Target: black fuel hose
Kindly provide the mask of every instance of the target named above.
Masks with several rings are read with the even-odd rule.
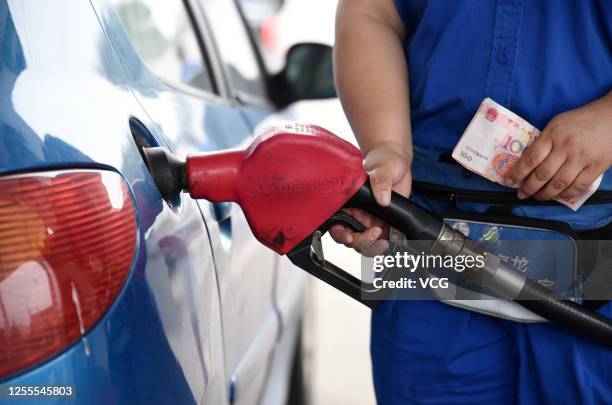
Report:
[[[590,337],[608,346],[612,346],[612,323],[610,319],[593,312],[574,302],[563,298],[548,289],[533,281],[528,279],[523,288],[515,299],[520,305],[550,321],[563,326],[578,334],[585,335]]]
[[[580,335],[587,336],[599,342],[612,347],[612,320],[602,316],[564,297],[528,278],[522,273],[504,264],[493,254],[488,254],[484,269],[480,277],[484,287],[507,299],[512,300],[541,317],[566,328]],[[361,208],[388,223],[404,233],[411,244],[417,244],[412,247],[430,253],[434,248],[437,254],[468,254],[476,252],[485,253],[484,247],[469,239],[459,232],[445,225],[442,219],[397,193],[392,193],[391,202],[388,207],[382,207],[374,200],[370,185],[367,181],[345,206]],[[457,272],[459,276],[473,279],[469,272]]]

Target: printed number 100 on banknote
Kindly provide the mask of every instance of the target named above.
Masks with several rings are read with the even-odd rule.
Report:
[[[527,121],[487,97],[482,103],[454,150],[452,155],[455,160],[468,169],[492,181],[502,184],[505,176],[510,168],[517,162],[527,147],[540,135],[540,131],[534,127]],[[570,199],[563,199],[559,198],[555,200],[575,210],[579,208],[596,190],[602,180],[601,175],[582,196]]]

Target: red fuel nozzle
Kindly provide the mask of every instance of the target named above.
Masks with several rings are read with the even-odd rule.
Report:
[[[366,182],[367,176],[362,167],[363,156],[357,148],[320,127],[290,124],[279,127],[274,127],[259,135],[247,149],[216,154],[188,156],[186,164],[187,188],[193,198],[204,198],[212,202],[233,201],[241,206],[252,230],[257,239],[278,253],[285,254],[315,230],[339,209]]]
[[[355,146],[320,127],[290,123],[263,131],[246,149],[211,154],[187,156],[185,165],[173,158],[163,148],[150,148],[145,153],[148,166],[160,190],[166,197],[176,195],[183,189],[187,190],[193,198],[206,199],[212,202],[236,202],[241,206],[253,233],[258,240],[278,253],[285,254],[314,231],[345,204],[367,180],[367,175],[362,167],[363,156]]]

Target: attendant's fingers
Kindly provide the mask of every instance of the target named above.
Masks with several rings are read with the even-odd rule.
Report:
[[[516,164],[512,167],[510,169],[504,178],[504,183],[508,186],[512,186],[520,183],[543,162],[552,150],[552,142],[547,132],[543,132],[525,151]]]
[[[521,185],[518,194],[519,199],[525,199],[535,194],[545,185],[550,181],[564,164],[567,158],[564,154],[555,153],[553,151],[538,165]]]
[[[592,184],[597,178],[600,175],[606,170],[606,168],[593,165],[590,165],[583,169],[580,173],[566,190],[560,194],[560,197],[565,198],[572,198],[577,197],[587,192]]]
[[[566,190],[573,183],[584,167],[583,165],[574,160],[570,159],[562,166],[548,183],[538,192],[533,196],[540,201],[546,201],[558,196]]]
[[[383,232],[381,228],[374,227],[359,235],[354,244],[354,248],[363,255],[369,257],[381,254],[388,248],[388,241],[380,238]]]
[[[330,235],[334,241],[341,244],[349,245],[354,242],[353,232],[349,230],[345,226],[341,225],[335,225],[329,230]]]
[[[346,211],[367,228],[372,228],[370,227],[377,226],[381,227],[385,224],[383,221],[364,210],[360,209],[351,208],[346,210]]]
[[[380,237],[382,233],[382,229],[379,227],[373,227],[360,234],[355,235],[354,241],[351,245],[354,249],[361,253],[371,247]]]
[[[361,254],[368,257],[372,257],[384,254],[385,252],[389,247],[389,243],[387,240],[381,239],[377,239],[371,246],[366,249],[362,250]]]

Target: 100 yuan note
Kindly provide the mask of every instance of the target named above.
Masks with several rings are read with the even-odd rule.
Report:
[[[483,102],[453,151],[452,157],[465,168],[499,184],[504,184],[503,180],[508,171],[519,159],[527,147],[540,135],[540,131],[525,120],[487,97]],[[584,194],[571,198],[554,198],[575,211],[598,189],[604,174],[601,174]]]

